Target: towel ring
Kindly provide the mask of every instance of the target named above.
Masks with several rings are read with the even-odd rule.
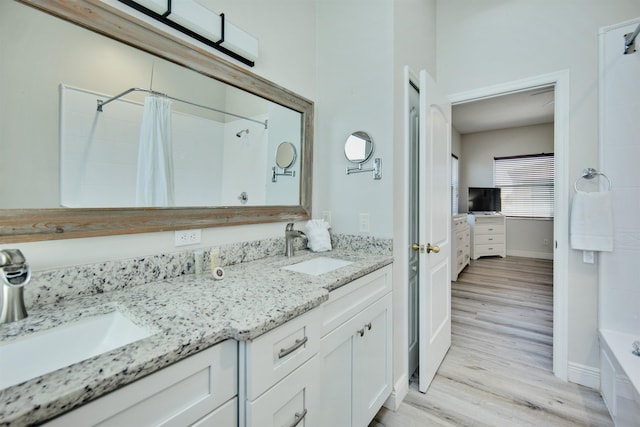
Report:
[[[578,183],[583,179],[590,180],[596,177],[596,176],[600,176],[606,179],[608,186],[607,191],[611,191],[612,185],[610,180],[604,173],[600,172],[593,168],[588,168],[583,170],[582,176],[577,179],[574,183],[574,188],[577,193],[578,191]]]

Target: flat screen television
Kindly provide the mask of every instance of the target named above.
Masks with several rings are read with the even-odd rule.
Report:
[[[501,195],[500,188],[473,187],[469,187],[468,192],[468,212],[501,212]]]

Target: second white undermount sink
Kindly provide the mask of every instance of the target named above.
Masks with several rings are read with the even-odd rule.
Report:
[[[317,257],[309,260],[283,267],[281,268],[283,269],[303,273],[316,276],[332,271],[350,264],[353,262],[344,260],[326,257]]]
[[[53,328],[0,345],[0,390],[115,349],[153,335],[153,331],[136,324],[118,311],[94,316],[71,323],[64,324]]]

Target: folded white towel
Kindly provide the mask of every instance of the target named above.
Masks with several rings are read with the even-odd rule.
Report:
[[[596,251],[613,251],[613,229],[612,196],[612,192],[586,192],[578,191],[573,200],[571,216],[571,245],[573,249]]]
[[[330,251],[332,248],[330,235],[328,230],[330,225],[325,220],[322,219],[318,220],[309,220],[306,225],[306,236],[308,241],[307,244],[308,248],[315,252],[321,252]]]

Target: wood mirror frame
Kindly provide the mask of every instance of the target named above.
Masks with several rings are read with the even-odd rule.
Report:
[[[314,106],[313,102],[206,51],[121,12],[110,8],[97,0],[77,0],[65,2],[57,0],[16,0],[23,3],[118,41],[155,55],[294,110],[302,114],[303,145],[300,168],[300,204],[293,206],[162,208],[111,208],[89,209],[67,208],[43,209],[0,209],[0,243],[28,242],[61,239],[214,227],[275,222],[289,222],[309,219],[311,215],[311,204]]]

